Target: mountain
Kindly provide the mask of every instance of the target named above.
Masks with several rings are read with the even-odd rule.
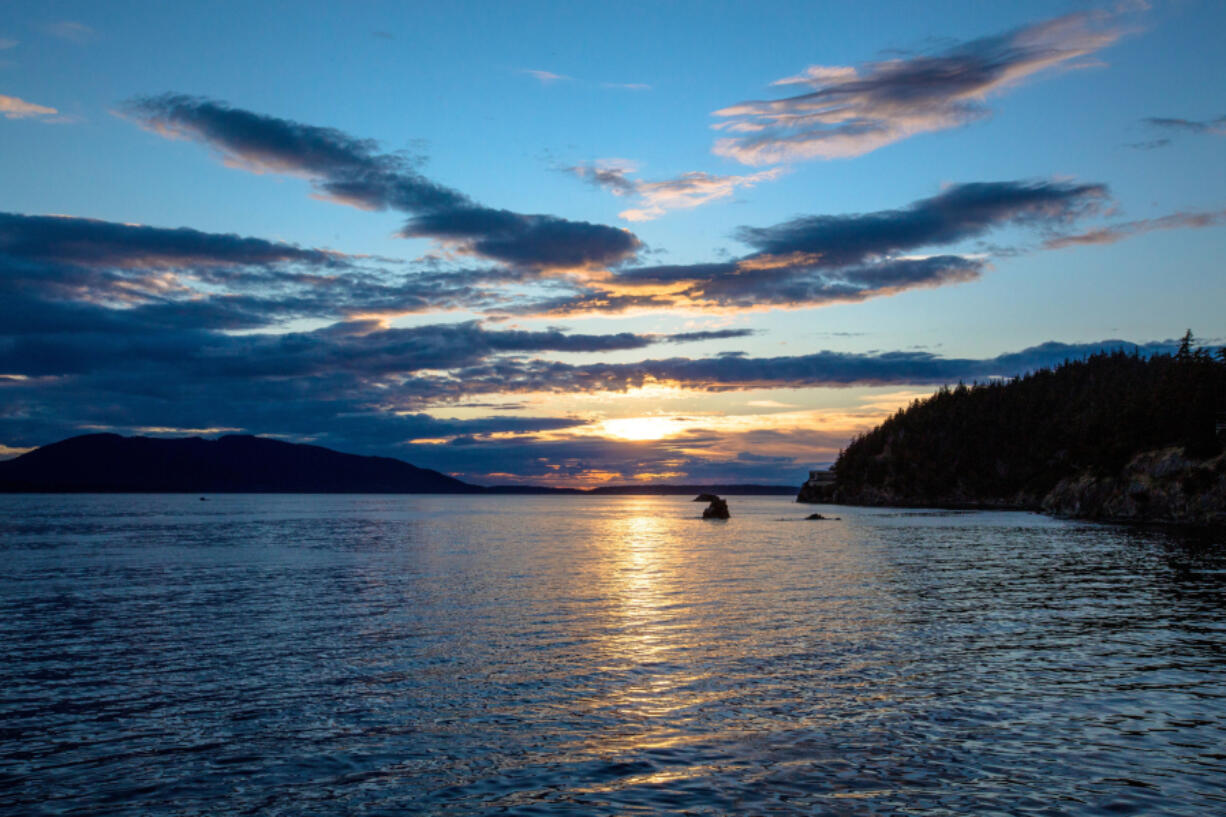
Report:
[[[792,494],[795,487],[754,485],[682,485],[646,484],[601,487],[587,490],[529,485],[478,486],[392,458],[346,454],[319,446],[291,443],[248,435],[229,435],[218,439],[125,437],[116,434],[102,433],[74,437],[38,448],[9,461],[0,461],[0,492],[201,493],[437,493],[460,494],[691,494],[709,492],[733,495]]]
[[[346,454],[317,446],[291,443],[247,435],[229,435],[213,441],[197,437],[172,439],[121,436],[114,434],[91,434],[66,439],[0,463],[0,492],[103,492],[204,493],[249,492],[324,493],[480,493],[482,489],[433,470],[423,469],[393,458]]]
[[[1226,457],[1221,456],[1226,413],[1226,353],[1192,349],[1190,332],[1177,354],[1147,357],[1121,352],[1100,354],[1010,380],[943,389],[899,412],[847,446],[834,465],[833,501],[846,504],[1018,508],[1039,509],[1082,518],[1219,524],[1226,521]]]

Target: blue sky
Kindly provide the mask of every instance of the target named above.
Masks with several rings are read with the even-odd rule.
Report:
[[[941,382],[1010,375],[1117,341],[1160,349],[1189,327],[1211,344],[1225,339],[1226,276],[1220,274],[1226,205],[1225,7],[1217,3],[949,3],[565,3],[329,4],[6,3],[0,31],[0,298],[0,453],[11,454],[85,430],[173,434],[245,431],[400,457],[478,482],[529,481],[580,484],[634,479],[796,481],[858,431]]]

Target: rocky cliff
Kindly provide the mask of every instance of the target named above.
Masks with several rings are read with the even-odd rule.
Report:
[[[1226,453],[1205,461],[1189,458],[1182,447],[1170,447],[1140,453],[1130,461],[1120,473],[1108,476],[1087,473],[1060,481],[1042,500],[1042,510],[1055,515],[1110,521],[1145,522],[1149,521],[1197,525],[1226,525]]]
[[[862,486],[853,492],[835,486],[830,499],[800,501],[832,501],[838,504],[907,507],[944,507],[1005,510],[1039,510],[1055,516],[1117,522],[1152,522],[1204,526],[1226,526],[1226,453],[1207,459],[1189,457],[1184,448],[1173,446],[1144,452],[1133,457],[1119,472],[1112,474],[1089,470],[1061,480],[1047,493],[1039,495],[1023,492],[1007,496],[985,497],[955,485],[942,495],[921,497],[874,486]]]

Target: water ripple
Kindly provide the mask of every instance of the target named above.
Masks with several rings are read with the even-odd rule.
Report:
[[[7,497],[0,507],[0,815],[653,814],[1008,815],[1205,814],[1226,813],[1226,554],[1218,541],[1050,520],[1029,514],[833,509],[840,521],[791,525],[809,511],[777,498],[736,498],[728,524],[705,524],[683,498],[221,496]]]

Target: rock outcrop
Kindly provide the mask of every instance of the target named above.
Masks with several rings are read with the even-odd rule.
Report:
[[[1194,525],[1226,525],[1226,453],[1205,461],[1188,458],[1183,448],[1170,447],[1137,454],[1118,475],[1099,475],[1087,473],[1060,481],[1041,502],[1043,510],[1054,515],[1107,521],[1160,522]]]
[[[1038,510],[1054,516],[1112,522],[1150,522],[1202,526],[1226,526],[1226,453],[1207,459],[1190,458],[1183,447],[1166,447],[1136,454],[1117,474],[1088,470],[1061,480],[1046,494],[1019,493],[1011,496],[991,497],[977,495],[965,485],[951,485],[944,493],[920,496],[873,486],[863,486],[855,492],[834,488],[830,501],[835,504],[905,507],[938,507],[989,510]]]
[[[697,496],[694,501],[711,503],[704,510],[702,515],[704,519],[726,519],[730,518],[730,514],[726,500],[725,500],[713,494],[704,493]]]

